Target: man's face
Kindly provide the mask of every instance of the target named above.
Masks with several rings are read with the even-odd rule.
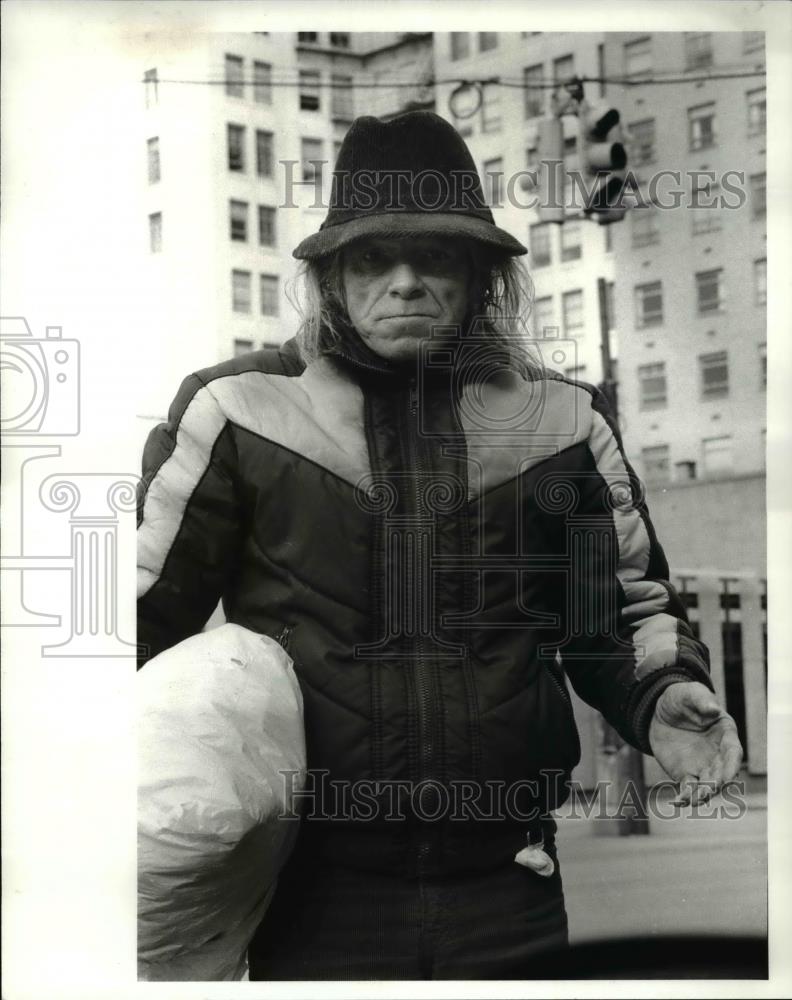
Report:
[[[464,240],[411,237],[407,238],[371,238],[354,243],[343,251],[342,274],[348,313],[352,324],[365,343],[380,356],[397,362],[416,358],[420,342],[431,335],[433,325],[461,325],[469,308],[471,267],[469,253]]]

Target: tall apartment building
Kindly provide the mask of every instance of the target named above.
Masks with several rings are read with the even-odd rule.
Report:
[[[650,486],[761,472],[764,467],[766,332],[765,84],[762,76],[651,86],[611,86],[609,96],[621,112],[631,138],[631,165],[648,194],[653,176],[664,170],[679,173],[655,182],[657,200],[670,207],[634,208],[623,223],[612,227],[616,273],[614,303],[620,335],[620,398],[626,445],[640,460],[642,473]],[[671,73],[680,77],[764,69],[764,35],[760,33],[707,33],[607,34],[604,61],[613,75],[636,79]]]

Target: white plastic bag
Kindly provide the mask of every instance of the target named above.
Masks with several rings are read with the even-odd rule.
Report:
[[[277,816],[293,812],[290,791],[302,787],[306,768],[301,694],[288,654],[272,639],[229,623],[216,629],[188,639],[150,661],[138,674],[138,977],[145,980],[240,980],[246,971],[246,949],[269,904],[279,872],[292,849],[300,821]]]

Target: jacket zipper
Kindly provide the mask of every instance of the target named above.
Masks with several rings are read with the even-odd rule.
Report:
[[[415,678],[418,703],[419,753],[419,769],[422,780],[430,777],[434,746],[431,730],[432,694],[427,665],[424,637],[420,627],[420,611],[419,607],[418,630],[413,644],[415,655]],[[410,466],[415,472],[411,500],[412,512],[418,521],[421,515],[421,488],[424,471],[420,456],[420,449],[415,443],[417,432],[415,426],[418,416],[418,394],[416,377],[412,377],[408,382],[410,420],[407,435],[408,457]],[[423,875],[427,870],[427,863],[431,849],[431,841],[426,837],[421,837],[418,844],[418,874]],[[393,374],[390,370],[369,363],[359,358],[353,358],[341,351],[336,351],[337,355],[357,366],[383,374]],[[426,588],[423,584],[420,589],[420,597],[426,600]],[[419,561],[418,570],[423,571]]]
[[[334,352],[335,356],[339,357],[354,365],[382,374],[388,375],[393,373],[391,369],[375,365],[361,359],[355,358],[338,350]]]
[[[429,780],[431,776],[434,747],[431,722],[432,712],[432,691],[426,654],[425,638],[422,631],[422,605],[417,605],[417,628],[414,644],[416,669],[415,676],[418,701],[419,755],[420,776],[422,780]],[[416,444],[417,435],[418,403],[417,379],[411,378],[409,382],[409,399],[410,423],[407,436],[410,465],[415,473],[412,486],[412,498],[413,512],[419,524],[422,513],[421,492],[424,481],[424,468],[421,460],[420,449]],[[429,838],[421,837],[418,844],[418,875],[426,874],[431,845]],[[419,592],[420,601],[427,601],[427,581],[422,580]],[[423,572],[422,559],[417,560],[417,570]],[[421,555],[416,545],[416,557]]]
[[[571,699],[565,686],[557,674],[555,667],[548,666],[546,669],[559,693],[566,704],[570,709],[572,708]]]
[[[579,739],[579,734],[577,730],[577,725],[570,695],[562,678],[558,676],[557,667],[548,665],[545,668],[549,674],[556,689],[559,693],[565,706],[569,723],[571,727],[571,732],[578,745],[578,753],[580,748]]]

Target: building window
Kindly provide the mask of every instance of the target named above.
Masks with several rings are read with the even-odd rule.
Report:
[[[711,102],[706,104],[688,109],[688,127],[689,147],[690,151],[697,151],[716,145],[715,103]]]
[[[705,400],[722,397],[728,395],[729,386],[728,360],[726,351],[720,351],[699,356],[699,363],[701,394],[701,398]]]
[[[491,132],[500,131],[502,122],[501,109],[501,94],[499,85],[495,84],[485,84],[483,88],[482,109],[481,108],[482,120],[482,132]]]
[[[760,375],[760,388],[765,391],[767,384],[767,360],[766,343],[761,343],[758,348]]]
[[[494,32],[481,32],[479,35],[479,51],[481,52],[493,50],[498,47],[498,33]]]
[[[658,281],[635,286],[636,316],[636,327],[641,328],[662,324],[663,316],[662,283]]]
[[[144,71],[144,89],[145,103],[146,109],[158,105],[158,72],[156,68]]]
[[[581,232],[581,226],[580,221],[566,221],[560,228],[560,237],[561,259],[562,262],[580,259],[582,255]]]
[[[253,62],[253,90],[254,100],[258,103],[272,104],[271,65],[260,61]]]
[[[631,212],[631,239],[633,248],[640,248],[659,243],[658,215],[652,207],[638,207]]]
[[[583,290],[575,290],[563,293],[562,300],[563,331],[565,336],[574,337],[580,336],[584,328],[583,315]]]
[[[232,270],[232,308],[234,312],[251,313],[251,275],[249,271],[236,270]]]
[[[450,36],[450,57],[451,61],[456,61],[468,57],[470,53],[470,35],[466,32],[452,32]]]
[[[568,82],[574,75],[575,71],[574,66],[574,56],[570,54],[553,59],[552,66],[553,81],[558,85]]]
[[[318,43],[318,32],[298,32],[298,42],[305,43]]]
[[[351,121],[354,117],[353,78],[349,76],[333,75],[331,79],[332,86],[331,93],[331,114],[334,119],[345,121]]]
[[[273,275],[263,274],[260,277],[260,290],[261,314],[267,316],[277,316],[279,313],[279,284],[278,277]]]
[[[160,253],[162,250],[162,213],[158,212],[149,215],[149,231],[150,253]]]
[[[719,268],[695,274],[697,298],[697,309],[699,314],[704,314],[721,311],[723,307],[723,270]]]
[[[485,161],[483,165],[483,172],[488,201],[488,205],[498,207],[501,205],[503,194],[503,161],[501,157]]]
[[[534,146],[526,148],[525,157],[526,170],[522,175],[520,181],[521,187],[526,190],[535,188],[538,182],[539,161],[538,160],[538,149]]]
[[[238,97],[244,97],[244,65],[242,57],[226,54],[225,57],[225,91],[227,96]]]
[[[638,367],[638,376],[640,391],[640,410],[647,410],[663,408],[667,407],[667,383],[665,362],[643,365]]]
[[[273,207],[260,205],[258,208],[258,218],[259,244],[262,246],[275,246],[277,242],[276,221],[276,209]]]
[[[303,180],[315,180],[318,176],[320,179],[322,175],[323,159],[323,141],[319,139],[302,138],[301,146],[302,176]]]
[[[655,151],[656,131],[654,119],[646,119],[629,125],[629,132],[631,140],[631,152],[635,165],[641,165],[651,163],[655,160]]]
[[[547,332],[555,331],[557,329],[554,323],[554,319],[553,300],[552,295],[535,299],[532,310],[533,316],[533,330],[534,336],[540,338]]]
[[[760,305],[765,305],[767,301],[767,287],[766,258],[754,260],[754,290],[755,304]]]
[[[269,177],[273,175],[273,133],[261,130],[256,130],[256,170],[258,176]]]
[[[244,201],[232,200],[229,203],[230,237],[231,241],[237,241],[246,242],[248,238],[248,203]]]
[[[686,70],[709,68],[713,63],[712,37],[710,33],[686,32],[685,37],[685,48]]]
[[[743,32],[743,52],[747,54],[756,51],[763,50],[765,42],[764,32],[758,31],[752,32]]]
[[[472,135],[473,131],[473,117],[461,118],[456,116],[452,111],[451,113],[454,126],[461,136],[466,137]]]
[[[577,137],[573,135],[563,137],[563,142],[562,155],[564,162],[564,169],[570,171],[576,168],[577,164],[576,160],[577,154]]]
[[[644,37],[624,44],[624,71],[626,76],[633,77],[646,76],[652,72],[652,60],[651,37]]]
[[[544,91],[541,87],[544,77],[544,64],[537,64],[524,69],[523,74],[524,98],[524,117],[528,119],[540,116],[544,113]]]
[[[551,225],[547,223],[538,223],[530,225],[529,232],[529,244],[531,264],[532,268],[539,268],[550,265],[552,261],[551,246]]]
[[[233,343],[233,356],[238,357],[253,352],[253,341],[244,339],[235,339]]]
[[[720,186],[714,179],[697,172],[692,176],[691,206],[692,234],[697,235],[719,231],[722,226],[720,206]]]
[[[753,218],[764,218],[766,214],[766,174],[764,172],[749,176],[749,182],[751,194],[752,214]]]
[[[670,449],[668,445],[659,445],[643,448],[641,453],[644,473],[644,480],[648,483],[667,483],[670,478]]]
[[[609,332],[615,331],[614,281],[607,281],[605,285],[605,308],[607,328]]]
[[[330,46],[338,48],[349,49],[351,42],[351,35],[347,32],[330,32]]]
[[[301,70],[299,73],[299,104],[300,110],[311,111],[318,111],[320,108],[320,89],[321,75],[319,71],[309,70]]]
[[[245,157],[244,153],[245,139],[245,127],[232,124],[228,124],[227,129],[228,165],[229,171],[240,172],[245,172]]]
[[[147,158],[148,180],[150,184],[159,182],[161,178],[160,165],[160,158],[159,137],[154,137],[147,140]]]
[[[685,460],[675,463],[675,480],[679,482],[690,481],[696,479],[696,462],[688,460]]]
[[[748,124],[748,134],[753,136],[756,135],[764,135],[766,127],[766,87],[746,92]]]
[[[731,435],[702,440],[702,448],[703,468],[706,475],[715,476],[730,473],[733,468],[733,455],[732,440]]]

